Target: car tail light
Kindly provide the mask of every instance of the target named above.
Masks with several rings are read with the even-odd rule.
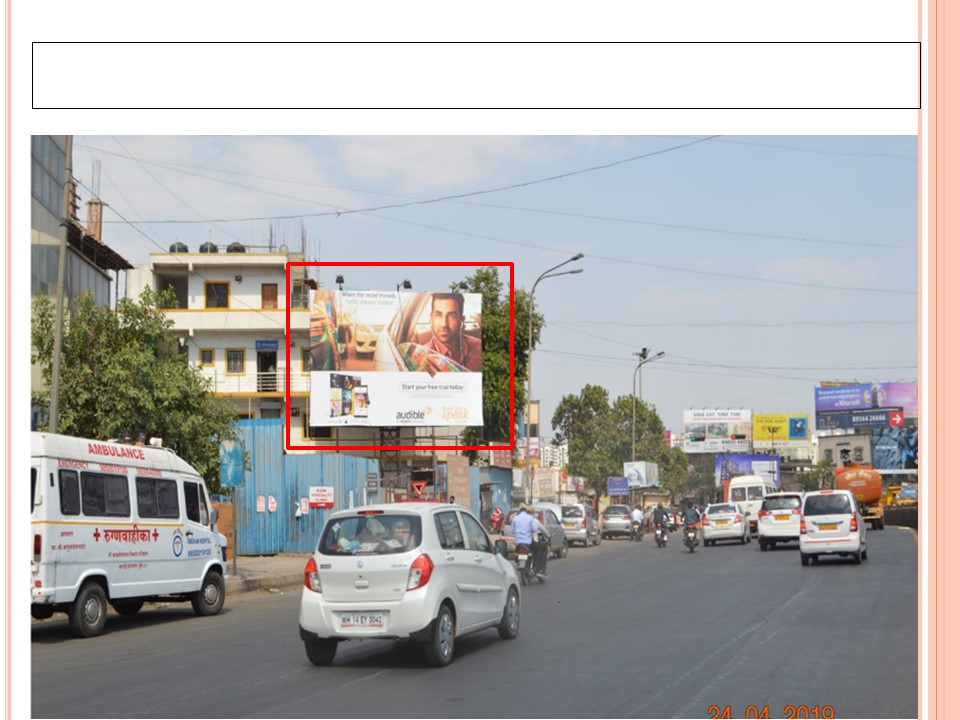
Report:
[[[384,510],[361,510],[356,514],[365,516],[368,515],[380,515],[384,514]]]
[[[800,531],[799,529],[800,534],[807,534],[805,519],[801,517],[800,522]]]
[[[702,520],[703,525],[706,526],[710,524],[710,522],[708,518],[704,517]]]
[[[586,527],[586,523],[585,519],[581,519],[580,524],[581,529],[587,528]]]
[[[36,562],[40,562],[41,551],[42,543],[42,539],[40,534],[35,534],[34,537],[33,549],[34,561]]]
[[[791,511],[792,514],[800,515],[801,514],[801,510],[798,508],[793,508]]]
[[[311,557],[307,562],[304,573],[304,585],[307,589],[317,593],[322,593],[321,583],[317,565],[315,559]]]
[[[428,554],[422,554],[413,561],[410,569],[406,589],[408,591],[417,589],[426,585],[431,576],[434,565]]]
[[[742,522],[742,518],[739,514],[735,516],[734,523],[740,523]]]
[[[850,531],[855,533],[858,529],[858,522],[855,515],[850,520]]]
[[[758,513],[758,517],[762,517],[770,515],[770,511],[769,510],[761,509]]]

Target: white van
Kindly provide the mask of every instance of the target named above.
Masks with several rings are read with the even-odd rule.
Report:
[[[748,516],[751,534],[756,536],[759,513],[764,496],[778,492],[776,485],[770,479],[757,475],[745,475],[732,478],[729,483],[726,502],[739,503]]]
[[[66,612],[73,632],[86,638],[101,633],[105,625],[108,603],[123,616],[137,613],[146,601],[163,596],[164,601],[190,601],[197,615],[216,615],[224,605],[226,565],[225,558],[226,538],[216,528],[216,509],[212,509],[204,482],[197,472],[171,450],[33,432],[31,439],[32,546],[31,576],[32,616],[38,619],[49,618],[55,612]]]

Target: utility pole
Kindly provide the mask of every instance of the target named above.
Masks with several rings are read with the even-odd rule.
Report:
[[[67,135],[65,145],[64,193],[60,226],[60,247],[59,251],[54,343],[49,424],[48,425],[49,432],[58,433],[60,372],[65,294],[64,290],[66,271],[68,238],[71,202],[70,193],[72,177],[72,157],[73,135]]]

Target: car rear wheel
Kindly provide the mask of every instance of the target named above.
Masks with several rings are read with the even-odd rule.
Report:
[[[511,587],[508,594],[501,621],[497,628],[499,634],[502,639],[512,639],[516,637],[519,629],[520,613],[520,608],[519,593],[515,587]]]
[[[761,551],[767,551],[768,547],[769,547],[767,540],[763,539],[759,539],[759,544]]]
[[[455,626],[452,614],[448,606],[442,605],[434,624],[433,632],[431,638],[424,644],[424,648],[427,661],[431,666],[439,667],[448,665],[452,661],[455,639]]]
[[[808,566],[808,565],[810,561],[810,555],[809,555],[805,553],[801,552],[801,562],[803,566]]]
[[[331,664],[337,651],[338,641],[331,639],[318,639],[314,640],[305,641],[305,648],[308,659],[313,665],[320,666],[325,666]]]
[[[557,552],[555,556],[556,558],[561,559],[567,557],[569,549],[569,545],[566,539],[562,540],[561,548]]]

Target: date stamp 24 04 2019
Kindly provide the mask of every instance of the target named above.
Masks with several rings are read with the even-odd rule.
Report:
[[[833,706],[829,705],[784,705],[782,711],[782,717],[788,720],[834,720],[836,716]],[[744,718],[750,720],[766,720],[771,718],[769,705],[747,705],[742,714],[734,715],[730,705],[721,706],[712,704],[708,709],[708,719],[713,720],[730,720],[734,718]]]

